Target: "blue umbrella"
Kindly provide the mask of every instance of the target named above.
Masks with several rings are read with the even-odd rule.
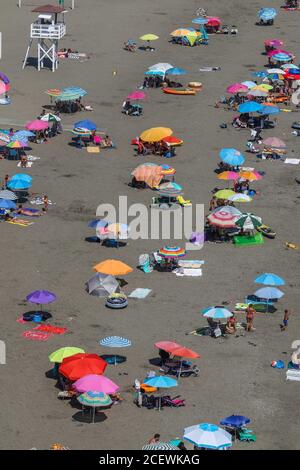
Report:
[[[67,87],[63,89],[62,88],[62,93],[65,94],[75,94],[79,96],[83,96],[87,95],[87,92],[83,89],[80,87]]]
[[[83,120],[79,121],[74,124],[74,128],[82,128],[87,129],[91,131],[93,131],[97,129],[97,125],[93,122],[89,120]]]
[[[165,74],[165,72],[156,70],[149,70],[145,72],[145,75],[149,76],[153,76],[157,75],[164,76]]]
[[[166,74],[175,75],[183,75],[187,73],[188,72],[184,69],[176,67],[175,67],[168,69],[166,72]]]
[[[262,107],[258,112],[259,114],[266,115],[274,115],[280,113],[280,109],[278,107],[272,106],[262,106]]]
[[[132,346],[130,345],[132,344],[130,340],[123,337],[117,336],[108,336],[110,337],[106,337],[99,341],[99,344],[106,347],[119,348]]]
[[[275,8],[261,8],[258,13],[258,17],[266,21],[273,19],[277,16],[277,12]]]
[[[258,71],[256,72],[252,72],[252,75],[256,77],[263,78],[267,77],[268,75],[269,74],[265,71]]]
[[[267,300],[272,299],[280,299],[283,295],[284,297],[284,293],[275,287],[265,287],[257,290],[254,294],[256,296],[260,298],[267,299]]]
[[[271,273],[263,273],[255,278],[254,282],[257,283],[266,285],[271,286],[276,286],[285,285],[285,281],[279,276],[275,274]]]
[[[245,159],[242,153],[237,150],[233,148],[224,148],[220,151],[219,155],[222,161],[230,165],[234,166],[238,166],[244,163]]]
[[[16,204],[11,200],[4,199],[0,199],[0,208],[3,209],[13,209],[13,210],[17,208]]]
[[[289,61],[292,59],[290,55],[282,52],[278,52],[280,53],[275,54],[272,56],[272,60],[280,62],[284,62]]]
[[[144,381],[144,383],[152,387],[161,388],[169,388],[174,387],[178,385],[177,380],[170,378],[166,376],[154,376],[156,377],[149,378]]]
[[[31,182],[32,181],[32,177],[30,175],[26,174],[23,174],[19,173],[21,174],[16,174],[11,177],[10,180],[10,181],[14,181],[21,180],[21,179],[25,181]]]
[[[30,182],[23,180],[19,179],[21,180],[17,180],[8,182],[7,186],[12,190],[22,190],[29,189],[31,186],[31,182]]]
[[[294,69],[289,69],[288,72],[289,75],[300,75],[300,69],[296,68],[292,68]]]
[[[208,19],[204,18],[196,18],[192,20],[192,22],[193,24],[204,25],[208,23]]]
[[[27,130],[21,130],[16,132],[15,132],[11,139],[13,141],[19,140],[21,141],[25,141],[29,138],[27,137],[33,137],[36,135],[32,132]]]
[[[240,104],[237,110],[241,113],[250,113],[259,111],[262,107],[262,105],[254,101],[248,101],[244,103]]]
[[[101,227],[105,227],[107,226],[109,222],[105,220],[94,219],[88,223],[88,227],[95,229]]]
[[[240,428],[246,424],[250,423],[251,420],[248,417],[240,415],[231,415],[221,420],[220,423],[221,425],[236,428]]]
[[[228,318],[232,317],[233,314],[227,309],[222,307],[209,307],[202,310],[202,312],[203,316],[207,318],[220,319]]]

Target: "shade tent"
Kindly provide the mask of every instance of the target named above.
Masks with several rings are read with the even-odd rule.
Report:
[[[120,289],[118,281],[112,276],[100,273],[97,273],[86,282],[86,289],[89,294],[99,297],[105,297],[119,291]]]

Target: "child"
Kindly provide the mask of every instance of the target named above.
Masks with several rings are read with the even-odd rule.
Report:
[[[281,331],[285,331],[288,325],[289,317],[291,313],[288,309],[285,309],[284,312],[283,324],[281,326],[280,324]]]

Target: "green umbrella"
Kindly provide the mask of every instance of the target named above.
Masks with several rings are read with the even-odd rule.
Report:
[[[236,221],[235,223],[245,231],[253,230],[262,225],[262,220],[261,218],[250,213],[245,213],[247,214],[242,214]]]
[[[50,362],[58,363],[62,363],[63,359],[74,355],[78,353],[82,353],[86,352],[82,349],[77,347],[63,347],[59,349],[50,354],[49,357]]]

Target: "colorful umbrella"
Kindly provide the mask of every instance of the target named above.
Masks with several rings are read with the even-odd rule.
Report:
[[[159,36],[156,35],[151,33],[146,34],[142,35],[139,39],[143,40],[144,41],[153,41],[159,39]]]
[[[149,378],[144,381],[145,384],[156,388],[170,388],[174,387],[178,385],[177,380],[170,378],[166,376],[154,376],[156,377]]]
[[[82,405],[96,408],[97,407],[105,407],[109,406],[113,403],[109,395],[102,392],[90,391],[84,393],[77,397],[77,399]]]
[[[226,89],[227,92],[232,94],[243,93],[248,92],[248,88],[247,86],[240,83],[235,83],[231,85]]]
[[[45,290],[37,290],[32,292],[26,296],[27,301],[31,302],[32,303],[42,305],[51,303],[57,300],[57,296],[53,293]]]
[[[254,294],[256,296],[260,298],[267,299],[267,300],[272,299],[280,299],[283,295],[284,297],[284,293],[275,287],[265,287],[257,290]]]
[[[144,131],[140,134],[140,139],[146,142],[158,142],[162,140],[163,138],[168,137],[173,134],[173,133],[172,129],[163,127],[154,127],[156,128],[151,128]]]
[[[261,110],[262,105],[254,101],[248,101],[238,106],[238,112],[243,113],[250,113],[259,111],[260,108]]]
[[[180,145],[183,143],[183,140],[178,138],[174,136],[169,136],[164,138],[163,137],[162,141],[167,143],[171,146],[175,146]]]
[[[240,216],[236,221],[236,225],[237,225],[243,229],[244,231],[253,230],[262,225],[262,220],[261,218],[250,213],[245,213]]]
[[[184,429],[184,434],[183,438],[188,441],[192,443],[198,447],[209,449],[220,449],[230,447],[232,446],[232,436],[228,432],[214,424],[203,423],[198,425],[188,427]]]
[[[123,337],[117,336],[108,336],[99,341],[99,344],[106,347],[117,348],[119,348],[128,347],[132,345],[132,342],[128,339]]]
[[[229,200],[232,202],[242,203],[247,202],[253,201],[252,200],[252,198],[246,194],[242,193],[235,193],[235,194],[230,196],[228,199]]]
[[[229,197],[234,195],[236,194],[233,190],[229,189],[223,189],[225,190],[220,190],[215,193],[214,196],[219,199],[225,199],[223,200],[229,199]]]
[[[59,349],[50,354],[49,357],[50,362],[56,363],[60,363],[66,358],[74,355],[80,353],[84,353],[86,352],[82,349],[77,347],[63,347]]]
[[[275,274],[271,273],[263,273],[255,278],[254,282],[257,283],[272,286],[278,286],[285,285],[285,281],[279,276]]]
[[[285,53],[278,53],[272,56],[272,60],[280,62],[287,62],[292,60],[292,57],[289,55]]]
[[[35,120],[34,120],[27,123],[25,127],[29,130],[34,131],[39,131],[47,129],[49,126],[48,122],[42,121],[39,119]]]
[[[239,178],[241,178],[245,180],[252,181],[257,181],[262,179],[262,177],[258,172],[252,171],[241,171],[239,174]]]
[[[281,54],[281,53],[289,56],[291,57],[294,55],[291,52],[280,49],[274,49],[276,50],[269,51],[267,54],[268,57],[272,57],[277,54]]]
[[[238,216],[242,214],[240,210],[233,206],[229,205],[225,206],[220,206],[213,210],[213,212],[214,214],[223,211],[221,212],[226,212],[234,216]]]
[[[120,223],[113,223],[107,225],[106,229],[108,233],[108,235],[112,235],[117,237],[121,239],[127,239],[129,236],[129,229],[128,225]]]
[[[93,131],[97,130],[97,125],[93,122],[89,120],[82,120],[80,121],[79,121],[74,124],[74,128],[77,129],[79,128],[86,129],[89,131]]]
[[[169,34],[173,37],[183,37],[187,35],[191,32],[191,30],[187,28],[179,28],[177,29],[171,33]]]
[[[268,92],[265,90],[259,89],[253,90],[255,89],[251,89],[247,94],[247,97],[264,97],[268,96]],[[246,104],[245,102],[244,104]],[[242,106],[241,104],[240,106]]]
[[[166,72],[166,74],[171,75],[182,75],[187,74],[187,71],[185,69],[176,67],[173,67],[169,69]]]
[[[107,394],[114,394],[119,390],[119,386],[105,376],[93,374],[89,374],[79,379],[73,384],[75,389],[80,392],[84,393],[93,390],[91,391],[101,392]]]
[[[178,447],[166,442],[160,442],[160,441],[152,444],[148,444],[142,447],[142,450],[151,451],[160,451],[177,450],[178,452]]]
[[[16,132],[15,132],[13,136],[12,135],[11,140],[18,140],[24,142],[24,141],[26,142],[28,138],[29,137],[33,137],[36,135],[32,132],[27,130],[20,130]]]
[[[100,228],[98,227],[103,227],[103,228],[107,226],[109,222],[107,220],[101,219],[103,220],[95,219],[88,223],[88,227],[95,229]]]
[[[192,22],[194,24],[203,25],[207,24],[208,20],[207,18],[198,18],[200,17],[193,19]]]
[[[108,364],[96,354],[79,353],[72,356],[65,358],[62,362],[59,368],[59,372],[70,380],[73,381],[77,380],[87,375],[92,374],[96,374],[98,375],[103,374]]]
[[[0,80],[2,80],[6,85],[10,83],[10,80],[9,79],[4,73],[0,72]]]
[[[239,174],[237,172],[229,171],[225,171],[221,173],[217,176],[218,179],[225,180],[237,180],[239,178]]]
[[[173,67],[174,66],[168,63],[158,63],[153,65],[148,68],[149,71],[157,71],[164,72],[164,73],[169,69]]]
[[[55,115],[56,114],[48,113],[44,115],[40,118],[41,121],[52,122],[60,122],[61,120],[61,118],[60,117]]]
[[[229,310],[223,307],[219,307],[217,306],[215,307],[209,307],[202,310],[202,312],[203,316],[207,318],[218,319],[224,319],[232,317],[233,315]]]
[[[163,257],[166,258],[174,259],[182,257],[186,255],[186,253],[185,249],[178,246],[165,246],[159,250],[158,254]]]
[[[282,40],[278,39],[268,39],[264,41],[265,46],[276,47],[280,47],[284,45],[282,44],[284,44]]]
[[[210,213],[207,217],[208,220],[211,225],[224,228],[230,228],[235,227],[235,222],[238,216],[230,214],[229,212],[220,210],[221,211]]]
[[[90,137],[92,131],[89,130],[85,128],[74,128],[71,132],[76,135],[78,136],[85,137]]]
[[[241,82],[241,84],[246,86],[249,89],[251,89],[255,87],[256,85],[256,83],[252,81],[243,81],[245,82]]]
[[[132,268],[121,261],[112,259],[108,259],[108,260],[103,261],[94,266],[93,269],[97,272],[114,276],[122,276],[128,274],[134,270]]]
[[[127,96],[127,99],[132,100],[144,100],[146,97],[146,93],[145,93],[141,91],[135,91],[131,93]]]
[[[169,192],[174,193],[178,192],[179,193],[181,192],[183,188],[177,183],[175,182],[170,182],[172,181],[161,184],[158,188],[159,192],[163,193],[167,193]]]
[[[7,144],[6,147],[14,149],[18,149],[22,148],[27,147],[28,143],[28,142],[16,140],[14,140]]]

